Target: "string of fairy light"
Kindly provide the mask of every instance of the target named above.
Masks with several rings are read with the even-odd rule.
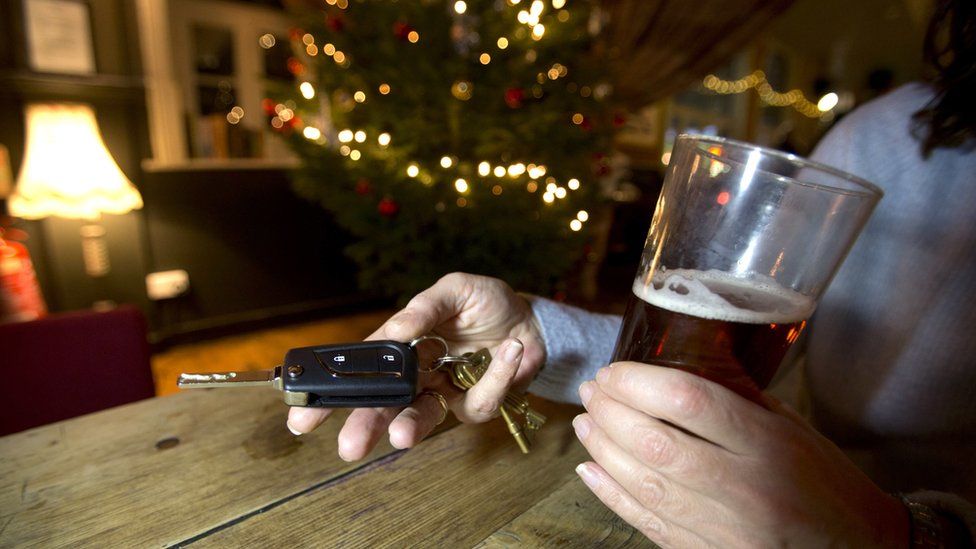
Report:
[[[571,178],[562,183],[549,173],[545,164],[528,162],[499,163],[493,164],[488,159],[477,161],[476,173],[489,184],[492,195],[499,196],[506,192],[505,181],[524,181],[524,190],[529,193],[540,192],[543,204],[550,205],[567,198],[570,192],[580,189],[582,184],[578,178]],[[338,152],[352,161],[363,160],[363,152],[374,140],[380,149],[388,148],[394,137],[385,131],[371,137],[365,129],[344,128],[335,133],[336,143],[331,143],[324,130],[309,124],[302,127],[301,132],[306,139],[324,147],[337,147]],[[442,155],[436,166],[425,166],[417,161],[408,161],[403,174],[429,187],[440,176],[453,169],[458,174],[461,170],[461,162],[456,155]],[[522,36],[527,31],[535,42],[545,37],[546,27],[541,21],[548,6],[541,0],[532,0],[525,9],[520,9],[515,17],[527,30],[516,30],[516,36]],[[314,35],[305,32],[300,39],[306,55],[314,57],[320,54],[330,57],[340,68],[347,68],[351,65],[350,57],[331,43],[317,44]],[[273,105],[275,114],[271,119],[271,126],[278,130],[295,117],[294,103],[287,101]],[[539,85],[566,77],[570,70],[562,63],[555,63],[536,76]],[[471,191],[471,184],[465,177],[458,175],[454,178],[453,186],[458,195],[456,205],[463,208],[467,206],[467,196]],[[469,101],[473,92],[473,84],[460,79],[451,86],[451,94],[459,101]],[[585,97],[606,95],[607,90],[572,84],[568,89]],[[554,18],[560,22],[568,22],[570,15],[564,8],[567,0],[550,0],[552,9],[557,10]],[[589,218],[589,212],[580,209],[569,223],[571,231],[580,231]],[[311,82],[302,79],[298,84],[298,90],[305,99],[310,100],[316,97],[317,91]],[[277,40],[270,33],[258,38],[261,48],[269,49],[275,46]],[[404,36],[410,45],[420,44],[422,37],[416,29],[410,29]],[[569,115],[569,121],[577,127],[587,123],[584,114],[576,112]],[[356,104],[367,103],[367,90],[355,90],[351,97]],[[475,56],[482,66],[492,63],[491,51],[482,51]],[[510,44],[510,38],[501,35],[494,43],[498,50],[506,50]],[[453,11],[459,15],[467,12],[467,3],[463,0],[453,2]],[[327,4],[344,10],[349,8],[348,0],[325,0]],[[388,95],[394,91],[388,83],[380,83],[375,90],[381,95]],[[506,0],[510,7],[518,7],[523,0]],[[534,90],[533,95],[541,97],[541,89]]]
[[[762,70],[758,70],[742,78],[735,80],[724,80],[713,74],[709,74],[703,79],[702,84],[705,88],[719,94],[739,94],[754,88],[762,101],[768,105],[779,107],[791,107],[803,115],[812,118],[817,118],[822,116],[837,105],[838,97],[835,93],[826,93],[816,104],[806,98],[801,90],[795,89],[784,93],[774,90]]]

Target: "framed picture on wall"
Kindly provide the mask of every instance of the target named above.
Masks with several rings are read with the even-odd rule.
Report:
[[[28,61],[31,69],[38,72],[69,74],[94,74],[96,70],[92,39],[91,23],[88,4],[82,0],[24,0],[24,11]]]

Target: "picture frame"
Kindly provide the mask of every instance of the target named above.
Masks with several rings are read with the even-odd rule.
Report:
[[[27,59],[30,69],[37,72],[78,75],[88,75],[95,74],[96,70],[89,5],[84,0],[24,0],[24,26],[26,37]]]

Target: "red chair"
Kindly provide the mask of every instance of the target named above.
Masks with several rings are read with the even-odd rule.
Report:
[[[0,436],[11,433],[155,396],[145,318],[134,306],[121,306],[105,312],[84,311],[56,314],[33,321],[0,325]]]

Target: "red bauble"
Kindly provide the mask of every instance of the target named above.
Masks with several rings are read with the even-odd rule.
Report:
[[[407,41],[409,34],[415,29],[407,23],[400,21],[394,23],[393,28],[393,32],[395,36],[399,39],[403,41]]]
[[[505,101],[508,106],[513,109],[521,107],[525,96],[525,91],[521,88],[508,88],[505,93]]]
[[[264,98],[261,103],[262,109],[265,114],[269,116],[273,116],[276,114],[275,109],[276,102],[269,98]]]
[[[290,39],[294,41],[299,41],[305,33],[301,28],[293,27],[288,30]]]
[[[372,193],[372,186],[369,180],[365,178],[360,178],[356,183],[355,188],[355,192],[360,195],[367,195]]]
[[[613,126],[618,128],[623,126],[626,122],[626,117],[622,114],[614,114],[613,121]]]
[[[293,75],[297,76],[301,76],[305,71],[305,67],[300,61],[293,57],[289,57],[286,63],[287,68]]]
[[[345,23],[343,18],[341,14],[328,14],[325,19],[326,24],[332,31],[336,32],[340,32],[344,29]]]
[[[397,214],[400,208],[398,203],[390,197],[385,197],[377,204],[377,209],[380,214],[386,217],[391,218]]]

